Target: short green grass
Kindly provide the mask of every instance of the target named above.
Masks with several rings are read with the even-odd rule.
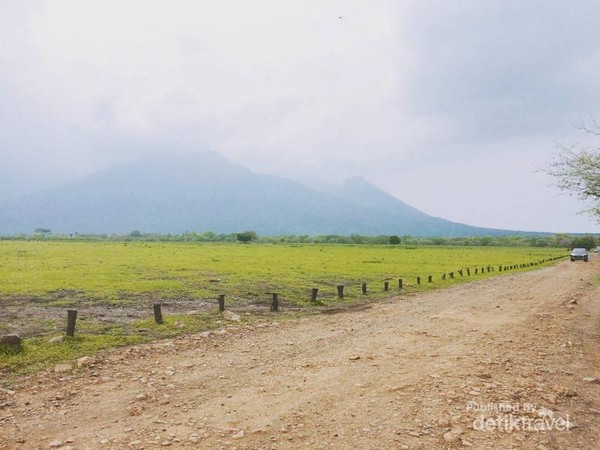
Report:
[[[403,279],[405,291],[412,292],[498,275],[498,265],[518,265],[566,255],[563,249],[539,248],[387,246],[295,244],[291,245],[218,243],[78,242],[0,241],[0,304],[23,307],[33,304],[61,312],[72,305],[103,305],[108,310],[119,308],[148,308],[148,302],[176,300],[184,304],[202,299],[213,299],[225,293],[227,305],[240,307],[251,304],[268,305],[273,292],[280,293],[281,308],[315,306],[308,302],[311,288],[319,288],[319,301],[315,304],[323,306],[371,301],[398,293],[398,277]],[[132,320],[125,324],[108,323],[88,317],[78,321],[76,336],[58,344],[48,343],[48,337],[57,335],[56,316],[30,318],[48,333],[25,339],[23,347],[17,351],[0,347],[0,373],[5,379],[44,368],[61,361],[70,360],[106,348],[143,342],[217,327],[221,323],[215,308],[194,315],[166,313],[164,325],[155,325],[149,309],[147,320]],[[7,324],[0,310],[0,334],[16,331]],[[339,283],[346,286],[344,300],[337,300],[336,287]],[[368,285],[368,295],[361,294],[360,285],[365,281]],[[441,276],[455,271],[455,278],[442,280]],[[482,273],[481,267],[492,266],[496,271]],[[389,282],[390,292],[383,292],[384,280]],[[416,276],[422,277],[422,285],[416,285]],[[432,275],[434,282],[427,283],[427,275]],[[458,276],[458,269],[464,269],[464,277]],[[471,276],[466,277],[466,268],[471,268]],[[254,319],[243,315],[245,321]]]
[[[83,356],[95,353],[103,349],[143,342],[143,337],[136,336],[114,335],[91,335],[81,334],[73,337],[67,338],[61,343],[49,343],[45,338],[34,338],[26,339],[20,349],[15,349],[0,345],[0,372],[9,371],[12,377],[37,371],[48,367],[58,362],[70,360]]]
[[[213,329],[218,327],[222,323],[220,315],[214,312],[207,312],[194,315],[176,316],[165,317],[163,325],[157,325],[153,319],[133,321],[129,326],[130,331],[123,334],[123,330],[116,327],[101,334],[94,333],[79,324],[76,335],[72,337],[64,337],[62,342],[53,343],[46,337],[39,337],[24,339],[22,347],[16,348],[0,345],[0,375],[6,370],[11,376],[6,376],[4,380],[10,382],[12,378],[47,368],[57,363],[74,360],[85,355],[94,354],[103,349],[142,343],[183,334]]]
[[[214,298],[223,292],[233,301],[267,298],[270,292],[279,292],[282,299],[300,305],[308,299],[311,288],[319,288],[321,297],[334,297],[336,284],[346,284],[348,296],[358,295],[360,283],[367,282],[372,293],[381,292],[385,279],[394,287],[397,278],[403,278],[406,287],[415,287],[417,277],[434,276],[433,286],[421,285],[421,289],[440,286],[441,274],[467,267],[493,266],[525,263],[565,254],[563,249],[535,248],[468,247],[408,247],[345,245],[265,245],[172,243],[62,242],[2,241],[0,245],[0,298],[19,297],[45,299],[55,306],[67,306],[71,298],[87,298],[113,304],[137,300],[144,296],[156,299],[189,298]],[[472,275],[470,280],[495,274]],[[461,280],[445,280],[444,285]]]

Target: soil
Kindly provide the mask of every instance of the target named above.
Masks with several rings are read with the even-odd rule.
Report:
[[[219,302],[215,299],[182,298],[172,299],[154,299],[146,296],[132,297],[117,303],[111,303],[81,295],[76,297],[71,295],[67,300],[58,293],[54,293],[53,298],[18,296],[0,299],[0,333],[16,333],[25,338],[46,336],[50,333],[64,333],[66,321],[66,308],[76,309],[78,313],[78,323],[84,321],[93,329],[100,330],[104,327],[111,328],[118,327],[123,334],[131,334],[131,324],[136,321],[153,318],[153,303],[160,303],[167,315],[185,315],[193,312],[202,313],[216,313]],[[270,301],[264,300],[260,301],[245,299],[227,299],[234,302],[236,312],[251,316],[266,315],[270,312]],[[280,300],[281,307],[287,313],[326,313],[331,309],[343,311],[356,306],[346,303],[335,307],[324,307],[314,306],[309,310]],[[51,301],[59,300],[60,304],[55,304]]]
[[[461,448],[596,449],[600,440],[600,290],[600,256],[588,262],[564,262],[539,270],[503,276],[425,293],[395,297],[366,309],[289,321],[267,321],[253,325],[236,323],[219,330],[107,352],[79,361],[81,367],[63,366],[22,379],[8,389],[0,389],[0,449],[143,449],[164,448],[289,449],[303,448],[420,449]]]
[[[0,323],[6,324],[1,331],[18,333],[22,337],[37,337],[47,335],[50,330],[59,333],[64,332],[66,317],[65,308],[72,308],[78,310],[79,321],[85,320],[97,328],[104,326],[119,325],[123,327],[137,320],[147,319],[152,316],[152,303],[161,303],[170,314],[185,314],[191,310],[204,312],[217,309],[216,300],[202,299],[194,299],[160,300],[156,301],[147,298],[113,304],[96,299],[81,296],[67,300],[56,297],[64,303],[54,306],[50,300],[33,297],[17,297],[0,299]]]

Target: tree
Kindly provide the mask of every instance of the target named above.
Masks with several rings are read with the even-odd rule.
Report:
[[[556,187],[575,196],[590,206],[584,211],[600,220],[600,148],[585,146],[576,143],[571,145],[557,144],[559,152],[554,155],[554,159],[546,171],[557,179]],[[592,137],[600,137],[600,124],[593,119],[591,126],[584,123],[575,127]]]
[[[247,243],[251,241],[256,240],[258,237],[255,231],[246,231],[245,232],[239,233],[236,236],[237,240],[243,243]]]
[[[484,236],[479,238],[479,242],[481,246],[488,246],[492,243],[493,239],[492,237],[488,236]]]
[[[215,241],[218,237],[215,232],[211,231],[205,231],[201,236],[202,240],[209,241]]]
[[[401,242],[401,238],[395,235],[391,235],[393,236],[389,236],[389,243],[392,245],[399,245]]]
[[[351,234],[350,237],[351,242],[355,244],[361,244],[365,243],[365,237],[357,234]]]
[[[444,238],[440,237],[435,237],[431,239],[431,240],[434,245],[439,245],[437,246],[443,245],[447,242],[446,241]]]
[[[593,236],[585,236],[583,237],[579,237],[573,240],[572,245],[573,248],[585,248],[589,250],[595,247],[596,247],[596,241]]]

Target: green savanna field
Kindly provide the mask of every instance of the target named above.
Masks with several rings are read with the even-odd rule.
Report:
[[[216,299],[221,294],[225,294],[227,307],[241,312],[243,322],[273,317],[292,317],[298,314],[365,303],[399,294],[398,279],[403,278],[403,293],[434,288],[501,275],[497,266],[516,266],[510,273],[541,266],[519,266],[567,255],[564,249],[540,248],[343,245],[137,242],[56,241],[8,241],[0,241],[0,334],[18,333],[27,338],[22,349],[16,352],[0,348],[0,372],[23,373],[41,369],[53,363],[92,353],[103,348],[133,343],[221,326]],[[65,334],[66,310],[71,308],[79,311],[76,336],[57,344],[48,344],[48,337]],[[155,325],[152,314],[152,303],[163,303],[164,325]],[[276,316],[268,311],[272,292],[279,292],[281,312]],[[318,303],[309,303],[311,288],[319,288]],[[338,299],[336,285],[345,284],[345,299]],[[369,286],[367,296],[360,291],[363,281]],[[389,292],[384,291],[384,281],[389,281]],[[441,278],[454,271],[454,278]],[[423,279],[420,285],[415,282],[418,275]],[[426,282],[429,275],[433,277],[433,283]],[[481,271],[489,266],[494,272]],[[463,268],[464,277],[457,274]]]
[[[424,278],[423,288],[427,287],[426,276],[433,275],[433,286],[448,285],[452,280],[441,281],[441,275],[463,268],[494,267],[495,273],[468,277],[474,279],[498,274],[498,265],[516,265],[564,255],[564,249],[546,248],[365,246],[361,245],[286,245],[120,242],[60,242],[3,241],[0,245],[0,299],[21,298],[25,306],[29,298],[59,306],[85,300],[109,304],[130,303],[144,297],[166,300],[177,298],[213,298],[224,293],[234,304],[268,296],[272,292],[279,292],[282,300],[297,304],[306,303],[311,287],[319,288],[321,299],[333,298],[336,284],[345,284],[348,298],[360,297],[360,283],[367,282],[372,295],[382,294],[384,280],[390,280],[390,287],[395,288],[398,278],[403,278],[405,286],[415,288],[417,275]],[[457,273],[454,282],[462,281]]]

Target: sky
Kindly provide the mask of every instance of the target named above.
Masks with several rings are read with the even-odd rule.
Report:
[[[544,171],[560,143],[599,147],[573,125],[600,117],[600,9],[596,0],[503,0],[219,0],[98,0],[0,0],[0,198],[15,196],[56,185],[109,167],[149,156],[214,151],[257,172],[289,177],[314,186],[339,183],[358,174],[396,197],[432,215],[476,226],[552,232],[599,232],[597,220],[578,213],[586,206],[552,186],[553,180]]]

